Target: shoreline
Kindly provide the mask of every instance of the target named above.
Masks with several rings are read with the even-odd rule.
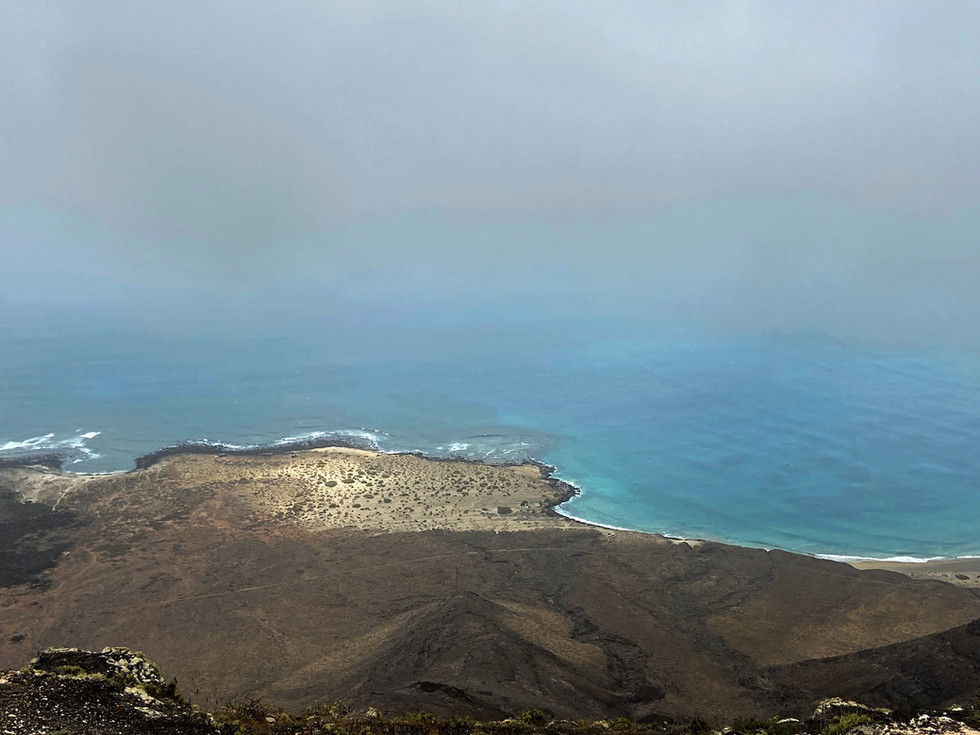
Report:
[[[195,486],[204,484],[226,500],[250,509],[262,517],[311,530],[352,529],[393,532],[433,530],[458,531],[506,531],[584,527],[554,510],[578,492],[575,487],[553,476],[554,467],[535,461],[490,463],[451,457],[426,457],[419,452],[391,452],[318,440],[233,450],[225,446],[198,444],[168,447],[139,459],[137,468],[115,474],[83,474],[25,462],[0,470],[0,487],[26,500],[43,503],[53,510],[72,507],[76,489],[81,490],[81,498],[102,488],[140,488],[157,478]]]
[[[341,449],[375,452],[389,456],[408,456],[439,463],[458,463],[496,468],[534,466],[540,471],[542,480],[554,488],[559,494],[541,508],[544,513],[554,518],[606,530],[657,536],[676,543],[702,544],[705,540],[631,528],[593,521],[562,511],[561,506],[573,498],[583,494],[583,489],[556,476],[559,468],[534,458],[510,462],[492,462],[468,457],[432,455],[419,450],[396,451],[381,449],[373,439],[354,435],[346,439],[332,432],[326,432],[321,436],[281,440],[268,444],[242,446],[206,440],[175,443],[135,458],[133,469],[99,473],[74,472],[63,467],[66,456],[50,452],[33,456],[0,458],[0,469],[28,469],[39,466],[79,478],[129,474],[148,469],[169,458],[184,455],[197,455],[219,457],[270,457],[314,450]],[[913,577],[951,577],[957,581],[952,583],[980,587],[980,555],[920,558],[901,555],[886,557],[805,552],[778,549],[790,553],[847,564],[858,569],[874,569],[894,571]],[[744,548],[768,548],[721,541],[722,544]]]
[[[127,474],[150,468],[167,458],[190,454],[220,457],[229,456],[273,456],[320,449],[348,449],[373,452],[393,456],[410,456],[433,462],[459,463],[491,467],[510,467],[535,466],[541,471],[542,479],[559,491],[558,499],[545,505],[545,509],[557,516],[588,525],[605,526],[559,512],[556,508],[582,492],[581,488],[555,476],[557,467],[536,459],[510,462],[492,462],[459,456],[442,456],[428,454],[420,450],[392,451],[382,449],[372,440],[342,439],[324,436],[273,442],[269,444],[242,446],[204,440],[175,443],[134,458],[134,468],[100,473],[74,472],[64,467],[65,456],[51,453],[35,456],[0,458],[0,469],[27,469],[38,466],[81,477]],[[623,528],[615,530],[646,532]]]
[[[943,581],[959,586],[980,589],[980,557],[966,557],[934,559],[926,561],[903,561],[871,560],[848,562],[852,567],[861,570],[880,570],[900,573],[913,578]]]
[[[516,710],[515,693],[545,681],[547,701],[579,703],[586,694],[617,717],[630,702],[661,707],[667,717],[695,706],[743,704],[747,717],[773,702],[773,691],[807,705],[847,676],[857,676],[867,692],[883,683],[899,697],[932,665],[949,665],[945,632],[958,652],[977,637],[960,629],[980,616],[979,591],[883,571],[867,571],[802,555],[713,543],[689,544],[651,534],[602,530],[545,511],[572,491],[569,483],[549,483],[540,464],[505,467],[337,447],[260,455],[190,453],[165,457],[149,468],[120,475],[86,476],[35,468],[0,471],[0,500],[11,510],[2,545],[18,554],[0,582],[15,592],[0,614],[5,634],[0,653],[16,661],[26,651],[67,643],[86,646],[122,640],[181,666],[174,673],[194,696],[221,700],[262,696],[304,707],[312,690],[325,702],[390,691],[394,699],[370,705],[412,710],[423,693],[455,711],[468,702],[503,701]],[[499,641],[488,656],[471,654],[487,640]],[[895,659],[894,644],[916,664],[911,670]],[[419,680],[454,688],[425,693]]]

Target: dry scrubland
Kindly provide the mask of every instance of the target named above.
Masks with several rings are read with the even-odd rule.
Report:
[[[331,448],[274,457],[249,457],[245,456],[203,457],[198,462],[181,468],[185,473],[204,473],[216,482],[236,482],[241,485],[242,496],[256,508],[280,520],[295,523],[310,529],[351,528],[398,532],[438,529],[471,530],[554,527],[557,521],[544,510],[559,499],[559,492],[543,481],[538,466],[495,466],[464,462],[434,461],[411,455],[395,455],[352,449]]]
[[[212,709],[231,699],[258,699],[296,711],[312,703],[343,700],[358,709],[372,706],[392,714],[424,709],[438,716],[499,720],[532,708],[558,719],[704,720],[717,722],[779,715],[808,716],[819,699],[837,695],[895,709],[969,703],[980,685],[980,595],[944,579],[920,579],[786,553],[591,528],[550,512],[563,493],[534,466],[503,467],[331,448],[260,456],[185,454],[163,457],[142,470],[106,476],[77,476],[37,467],[0,470],[0,621],[0,668],[16,668],[47,646],[126,646],[144,651],[175,677],[190,700]]]

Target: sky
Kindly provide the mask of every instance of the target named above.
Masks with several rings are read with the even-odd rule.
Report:
[[[426,2],[417,0],[173,2],[7,0],[0,5],[0,279],[0,305],[9,316],[31,304],[130,304],[136,313],[171,313],[177,304],[286,302],[393,303],[424,317],[448,306],[476,305],[486,319],[505,302],[543,311],[667,315],[723,328],[813,331],[868,341],[980,348],[980,144],[980,6],[975,2],[793,1]]]

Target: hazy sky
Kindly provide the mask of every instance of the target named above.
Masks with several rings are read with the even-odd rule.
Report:
[[[846,333],[863,320],[893,334],[966,333],[980,319],[980,3],[955,1],[585,2],[418,2],[407,0],[340,2],[58,2],[5,0],[0,6],[0,271],[7,283],[7,303],[50,290],[87,295],[86,284],[114,281],[150,289],[255,288],[295,277],[378,293],[445,288],[456,293],[524,290],[545,272],[585,290],[595,302],[615,302],[609,293],[657,292],[659,308],[714,314],[713,318]]]

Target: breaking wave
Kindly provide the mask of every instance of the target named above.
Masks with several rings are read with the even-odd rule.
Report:
[[[65,463],[75,464],[103,456],[85,443],[101,435],[101,431],[84,431],[80,429],[70,436],[59,435],[54,432],[21,440],[15,439],[6,441],[0,445],[0,459],[9,460],[29,459],[36,456],[56,456]]]

